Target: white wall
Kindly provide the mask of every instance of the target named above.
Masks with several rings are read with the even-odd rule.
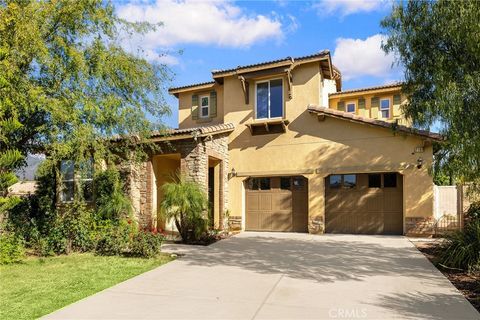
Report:
[[[445,215],[450,215],[457,216],[457,186],[434,186],[434,215],[435,219],[438,219]]]
[[[328,94],[337,92],[335,80],[325,79],[323,80],[322,99],[322,107],[329,107],[329,99]]]

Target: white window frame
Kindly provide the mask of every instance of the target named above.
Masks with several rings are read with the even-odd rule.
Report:
[[[285,102],[284,97],[284,79],[280,77],[281,78],[274,78],[255,82],[255,103],[254,118],[257,120],[268,119],[283,119],[285,113],[284,106]],[[270,82],[276,80],[281,80],[282,82],[282,116],[278,117],[274,117],[272,118],[270,115]],[[260,84],[261,83],[268,83],[268,107],[267,105],[268,112],[268,116],[263,118],[257,118],[257,92],[258,84]]]
[[[381,98],[379,104],[379,110],[381,117],[382,118],[387,119],[391,118],[392,112],[391,108],[392,104],[392,102],[390,98]],[[386,101],[385,100],[389,102],[389,106],[388,109],[382,109],[382,101]],[[383,117],[383,115],[382,111],[388,111],[388,117]]]
[[[357,109],[357,106],[355,101],[348,101],[350,102],[346,102],[345,105],[345,112],[350,113],[356,113]],[[353,104],[354,106],[354,110],[352,111],[348,111],[348,106],[349,104]]]
[[[200,118],[208,118],[210,115],[210,96],[208,95],[201,95],[203,96],[199,96],[199,106],[200,110],[199,115]],[[202,100],[203,98],[207,98],[208,102],[208,105],[206,106],[202,106]],[[207,108],[207,115],[204,116],[202,112],[203,107],[204,108]]]

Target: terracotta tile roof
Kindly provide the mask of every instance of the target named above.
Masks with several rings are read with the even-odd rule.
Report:
[[[313,105],[309,105],[307,109],[312,113],[320,114],[350,121],[375,126],[391,129],[409,134],[421,136],[429,138],[433,140],[442,141],[445,139],[441,134],[430,132],[426,130],[422,130],[409,127],[395,123],[385,121],[362,117],[353,114],[332,109]]]
[[[152,137],[164,136],[173,135],[179,135],[197,132],[201,135],[213,134],[223,132],[233,131],[235,127],[233,123],[224,123],[220,124],[208,126],[194,127],[182,129],[173,129],[167,130],[163,132],[153,133]]]
[[[319,57],[322,57],[330,54],[329,50],[324,50],[315,54],[304,56],[293,58],[289,56],[284,58],[275,60],[269,61],[253,64],[241,66],[238,66],[234,68],[219,70],[213,70],[212,72],[213,76],[219,75],[219,74],[231,72],[249,68],[253,68],[277,63],[295,61],[299,61],[306,60]]]
[[[192,136],[203,136],[211,134],[217,134],[221,133],[230,132],[234,130],[235,126],[231,123],[223,123],[225,124],[212,125],[210,126],[194,127],[182,129],[168,129],[160,131],[155,131],[151,133],[150,138],[159,138],[166,137],[164,138],[186,135],[190,134]],[[122,140],[127,138],[139,141],[138,135],[125,136],[115,135],[109,140],[114,142]]]
[[[204,82],[193,84],[181,86],[169,88],[168,91],[170,92],[178,90],[186,89],[190,88],[203,86],[214,85],[215,83],[215,81],[210,81],[208,82]]]
[[[336,92],[334,93],[330,93],[329,96],[333,96],[345,94],[361,92],[365,91],[369,91],[383,89],[385,89],[399,87],[403,84],[400,82],[396,83],[390,84],[385,85],[362,88],[348,90]]]

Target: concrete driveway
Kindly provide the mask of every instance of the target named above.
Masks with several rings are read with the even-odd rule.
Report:
[[[50,319],[287,319],[480,319],[480,315],[433,265],[404,237],[339,235],[312,236],[307,234],[257,233],[246,232],[229,239],[221,241],[208,247],[176,246],[166,246],[166,250],[182,252],[186,255],[175,261],[129,280],[64,308],[47,316]]]

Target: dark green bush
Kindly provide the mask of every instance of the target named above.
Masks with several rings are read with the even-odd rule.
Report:
[[[114,168],[108,168],[107,170],[99,172],[95,175],[95,185],[96,199],[95,203],[97,211],[97,214],[100,219],[117,221],[123,218],[129,217],[132,213],[132,207],[129,198],[124,194],[119,172]]]
[[[25,254],[24,243],[23,239],[19,236],[12,232],[4,232],[0,234],[0,264],[8,264],[18,262],[23,259]]]
[[[68,251],[75,251],[84,252],[89,251],[95,248],[94,230],[95,224],[94,218],[92,210],[86,208],[85,204],[78,202],[74,202],[61,216],[61,221],[63,232],[68,244]]]
[[[480,202],[475,202],[470,205],[468,210],[467,211],[466,216],[467,224],[469,221],[476,220],[480,220]]]
[[[163,243],[164,237],[160,234],[151,232],[147,232],[141,231],[135,235],[132,239],[130,246],[130,251],[131,255],[139,257],[150,258],[156,256],[160,252],[162,241]]]
[[[109,220],[105,220],[97,227],[96,234],[96,245],[95,252],[100,255],[118,255],[122,254],[128,250],[131,240],[136,235],[136,226],[127,220],[122,220],[118,223],[113,223]]]
[[[461,269],[469,272],[480,271],[480,219],[470,220],[465,226],[463,230],[454,232],[446,235],[446,237],[439,249],[440,264],[448,267]]]

